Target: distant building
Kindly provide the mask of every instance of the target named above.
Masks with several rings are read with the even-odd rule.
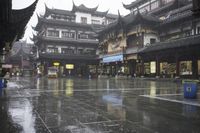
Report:
[[[200,8],[198,0],[137,0],[128,5],[124,4],[125,8],[130,10],[130,14],[124,17],[119,16],[117,21],[109,25],[99,32],[100,45],[99,45],[101,68],[102,73],[112,75],[121,74],[154,77],[172,77],[195,78],[199,78],[200,72],[200,44],[199,46],[200,38],[200,22],[199,18]]]
[[[18,72],[19,73],[23,74],[24,70],[28,70],[32,71],[34,69],[34,65],[35,65],[33,62],[33,54],[32,50],[33,44],[29,44],[25,42],[21,42],[19,41],[14,43],[9,56],[7,60],[7,64],[11,65],[12,67],[11,72],[15,74]]]
[[[73,2],[73,7],[72,11],[55,9],[49,9],[46,5],[46,13],[42,16],[38,16],[38,24],[34,28],[38,33],[33,39],[36,46],[39,52],[39,57],[37,61],[37,66],[41,70],[43,74],[47,74],[48,67],[53,67],[51,66],[57,67],[60,76],[64,75],[69,76],[85,76],[90,74],[88,73],[96,73],[96,68],[98,64],[97,56],[96,54],[96,50],[98,46],[98,41],[96,32],[100,31],[104,26],[113,22],[117,17],[117,15],[109,14],[108,11],[102,12],[97,11],[98,7],[92,8],[88,8],[84,5],[76,6]]]

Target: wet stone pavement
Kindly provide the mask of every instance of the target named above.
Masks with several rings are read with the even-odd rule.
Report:
[[[182,85],[178,83],[166,81],[151,81],[139,79],[126,80],[104,79],[91,80],[83,79],[69,79],[65,78],[57,79],[37,78],[39,79],[17,78],[13,78],[10,83],[13,83],[6,89],[6,97],[0,98],[0,133],[200,133],[200,100],[184,100],[182,93]],[[189,103],[196,103],[193,105],[187,103]]]

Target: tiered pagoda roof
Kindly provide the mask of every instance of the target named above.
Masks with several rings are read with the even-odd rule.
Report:
[[[109,10],[103,12],[97,11],[98,6],[94,8],[89,8],[82,4],[79,6],[75,6],[77,5],[73,4],[73,8],[72,11],[66,10],[56,9],[52,9],[48,8],[45,4],[45,12],[44,17],[46,17],[52,14],[59,15],[74,16],[75,16],[75,12],[82,12],[89,13],[95,16],[104,17],[110,18],[112,19],[116,19],[117,17],[117,15],[112,14],[108,13]]]
[[[107,16],[109,10],[108,10],[104,12],[95,11],[92,15],[97,16],[103,17]]]
[[[14,44],[12,48],[11,55],[11,57],[19,57],[23,55],[24,56],[30,56],[31,55],[32,45],[30,44],[27,45],[26,42],[18,42],[14,43]]]
[[[95,12],[97,10],[98,6],[97,6],[93,8],[89,8],[82,4],[78,6],[77,7],[73,1],[73,5],[72,12],[80,12],[91,13],[91,14]]]
[[[7,58],[8,63],[15,64],[15,63],[20,64],[22,59],[23,56],[23,60],[28,60],[33,58],[31,57],[33,57],[31,53],[32,49],[32,45],[30,44],[26,44],[26,42],[15,42],[11,50],[11,54],[9,55],[8,60]]]
[[[136,13],[138,14],[130,14],[124,17],[122,17],[119,15],[117,20],[107,26],[101,31],[100,32],[100,36],[103,33],[107,32],[111,30],[116,29],[116,27],[119,28],[118,25],[119,27],[119,23],[122,27],[120,28],[125,28],[127,26],[140,23],[140,24],[145,23],[156,24],[161,22],[161,20],[160,20],[156,17],[153,16],[149,14],[140,14],[140,12]]]
[[[48,8],[45,4],[45,12],[44,17],[48,16],[52,14],[61,15],[74,16],[76,15],[72,12],[67,10],[56,9],[52,9]]]
[[[108,13],[106,16],[108,18],[113,19],[117,19],[118,17],[118,15]]]
[[[153,23],[154,24],[162,22],[161,21],[159,18],[149,14],[142,14],[139,12],[136,13],[138,14],[129,14],[128,16],[124,17],[124,21],[126,22],[126,25],[135,24],[141,23],[139,24],[148,23]]]
[[[54,26],[54,25],[59,26],[67,26],[72,27],[83,28],[92,29],[91,25],[88,24],[78,23],[67,21],[58,20],[50,19],[46,19],[42,17],[38,16],[38,25],[37,23],[36,27],[32,28],[37,31],[38,31],[43,24],[50,24]]]

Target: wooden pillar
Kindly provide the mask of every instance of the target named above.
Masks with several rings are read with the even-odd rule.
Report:
[[[195,58],[193,58],[192,63],[192,76],[194,79],[198,79],[198,60]]]
[[[139,60],[135,61],[137,60],[133,60],[131,63],[132,71],[131,70],[131,75],[133,75],[137,73],[138,73],[136,68],[137,67],[135,66],[139,64]]]
[[[114,68],[115,70],[114,72],[116,77],[117,73],[117,62],[115,62]]]
[[[98,64],[96,64],[95,67],[96,71],[95,69],[96,72],[97,77],[98,75]]]
[[[49,62],[47,62],[43,61],[44,70],[43,74],[46,75],[48,72]]]
[[[110,70],[109,75],[112,76],[112,65],[110,64],[109,68],[110,66]]]
[[[192,22],[192,31],[193,35],[196,35],[196,22]]]
[[[177,55],[175,59],[176,59],[176,77],[180,77],[180,63],[178,57]]]
[[[156,76],[157,78],[160,77],[160,61],[158,57],[156,57]]]
[[[159,6],[161,7],[163,4],[162,0],[159,0]]]
[[[151,0],[149,0],[150,4],[149,3],[150,8],[150,12],[152,8],[151,6],[151,2],[152,4]]]
[[[144,76],[144,70],[145,72],[144,67],[144,60],[141,60],[141,76]]]
[[[127,60],[127,66],[129,70],[128,74],[131,75],[132,75],[133,71],[132,60]]]

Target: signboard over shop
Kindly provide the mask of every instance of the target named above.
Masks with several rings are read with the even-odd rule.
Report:
[[[12,64],[4,64],[3,63],[2,68],[12,68]]]
[[[74,64],[66,64],[66,69],[74,69]]]
[[[59,66],[61,64],[58,62],[54,62],[53,65],[55,66]]]
[[[117,55],[105,57],[103,59],[103,63],[115,62],[122,61],[123,61],[123,55],[121,54],[119,55]]]

